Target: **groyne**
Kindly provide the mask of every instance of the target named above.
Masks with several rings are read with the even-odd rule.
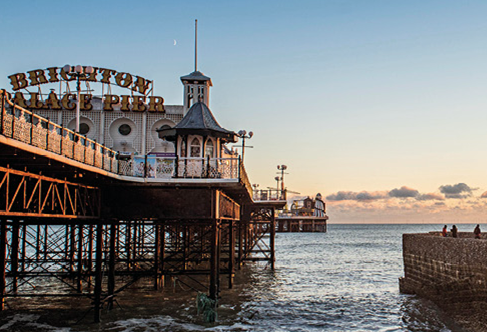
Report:
[[[441,236],[438,231],[425,234],[403,234],[404,277],[399,279],[400,291],[407,294],[414,294],[432,300],[441,308],[454,315],[475,318],[487,309],[487,238],[484,233],[482,239],[475,239],[472,232],[459,232],[457,238]]]

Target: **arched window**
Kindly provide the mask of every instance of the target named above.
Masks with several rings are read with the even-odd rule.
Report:
[[[206,144],[205,153],[205,157],[208,157],[213,158],[214,156],[214,145],[213,140],[209,139],[208,140]]]
[[[166,125],[162,125],[159,129],[160,130],[170,129],[171,127],[171,126],[164,124]]]
[[[180,150],[181,148],[180,157],[185,158],[187,156],[186,145],[186,140],[183,138],[181,141],[181,145]]]
[[[191,141],[190,148],[190,157],[201,157],[201,146],[200,141],[196,138],[195,138]]]

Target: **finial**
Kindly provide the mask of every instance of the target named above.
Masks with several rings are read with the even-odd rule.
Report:
[[[195,21],[195,73],[197,70],[197,18]]]

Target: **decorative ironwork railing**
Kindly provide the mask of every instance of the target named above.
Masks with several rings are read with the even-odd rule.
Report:
[[[200,179],[204,178],[217,179],[239,179],[239,164],[240,162],[238,158],[187,158],[150,156],[145,157],[136,157],[119,161],[120,165],[119,172],[121,175],[138,177],[166,179],[175,178],[187,178]]]
[[[222,218],[239,219],[240,217],[240,205],[238,204],[233,200],[224,194],[220,192],[219,195],[219,207],[218,205],[219,213],[219,217]]]
[[[243,161],[242,163],[238,163],[240,164],[239,171],[239,178],[240,180],[246,188],[250,195],[250,197],[253,197],[253,190],[251,184],[244,166]]]
[[[97,142],[64,127],[52,122],[48,119],[39,116],[14,104],[9,98],[5,90],[0,90],[0,101],[1,105],[0,120],[0,134],[42,149],[52,152],[88,165],[103,169],[110,172],[117,173],[118,167],[117,152],[102,145]]]
[[[114,173],[126,176],[161,179],[185,178],[196,179],[238,179],[247,189],[252,197],[252,188],[243,164],[239,158],[189,158],[146,156],[123,157],[117,152],[102,145],[97,142],[53,122],[15,104],[10,99],[10,95],[4,90],[0,90],[0,134],[39,148],[49,151],[76,161]]]
[[[267,189],[263,190],[254,190],[253,193],[253,200],[256,201],[263,201],[282,200],[286,200],[286,190],[270,189]]]

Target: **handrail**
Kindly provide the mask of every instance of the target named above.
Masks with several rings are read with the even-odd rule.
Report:
[[[253,195],[254,202],[255,201],[269,201],[286,200],[286,190],[277,189],[273,189],[269,188],[270,189],[262,189],[254,190]]]
[[[238,158],[218,158],[188,157],[182,158],[176,157],[162,157],[155,155],[142,156],[134,155],[119,158],[120,175],[145,178],[163,178],[167,179],[171,178],[214,179],[238,179]]]
[[[11,96],[6,90],[2,89],[0,91],[1,104],[0,127],[0,134],[46,150],[80,162],[84,164],[97,167],[113,173],[117,172],[117,162],[118,152],[96,142],[96,140],[92,140],[69,129],[52,122],[47,118],[42,117],[11,102]]]
[[[242,161],[240,157],[226,158],[193,157],[180,158],[176,157],[159,157],[155,155],[139,156],[125,156],[88,138],[38,115],[15,104],[11,100],[11,95],[3,88],[0,92],[0,134],[5,136],[77,161],[92,166],[123,176],[162,179],[173,179],[177,178],[192,179],[235,179],[242,183],[252,197],[252,188]]]
[[[239,178],[247,190],[251,198],[253,197],[253,190],[249,179],[246,171],[244,165],[243,161],[240,160],[240,157],[239,159],[240,164],[239,171]]]

